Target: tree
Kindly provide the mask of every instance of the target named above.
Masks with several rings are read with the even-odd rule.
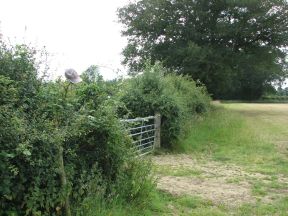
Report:
[[[99,82],[103,81],[103,76],[100,74],[98,66],[94,65],[89,66],[84,72],[83,72],[81,76],[84,82],[90,83]]]
[[[153,62],[161,61],[165,67],[176,71],[182,74],[188,74],[194,79],[199,80],[205,84],[209,92],[213,94],[214,98],[226,98],[255,99],[260,97],[266,86],[275,81],[283,80],[287,75],[287,66],[285,69],[285,48],[288,44],[288,3],[284,0],[203,0],[199,1],[187,0],[142,0],[126,5],[118,10],[119,21],[124,25],[123,35],[128,37],[128,44],[123,51],[124,57],[123,63],[129,66],[131,75],[141,71],[146,60]]]
[[[29,111],[33,112],[34,109],[33,104],[36,105],[36,96],[39,90],[42,81],[46,78],[46,74],[48,69],[47,62],[42,58],[46,51],[44,50],[37,50],[24,44],[18,45],[9,45],[5,43],[0,41],[0,75],[7,78],[14,82],[16,87],[19,91],[19,97],[17,102],[15,105],[19,107],[24,105],[26,112]],[[41,72],[40,68],[43,69]]]

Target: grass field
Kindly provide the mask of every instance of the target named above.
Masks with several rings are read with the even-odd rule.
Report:
[[[135,201],[128,205],[113,203],[108,206],[100,206],[92,209],[89,215],[112,215],[118,216],[129,215],[133,216],[154,215],[167,215],[184,216],[188,215],[203,216],[223,216],[227,215],[260,216],[288,216],[288,210],[288,104],[263,104],[229,103],[215,105],[215,110],[206,115],[192,121],[187,134],[176,146],[173,152],[156,155],[151,158],[153,165],[153,171],[157,178],[157,189],[150,191],[150,196],[144,201]],[[96,212],[97,209],[102,211]]]
[[[194,121],[187,137],[177,145],[176,154],[166,154],[153,157],[155,172],[158,176],[158,187],[160,191],[154,204],[154,208],[147,212],[147,215],[259,215],[288,215],[288,105],[284,104],[254,104],[232,103],[230,104],[218,104],[216,109],[211,113]]]

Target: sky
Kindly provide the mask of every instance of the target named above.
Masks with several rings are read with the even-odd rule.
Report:
[[[127,43],[125,38],[121,36],[122,25],[117,22],[117,16],[116,12],[117,8],[128,4],[129,0],[44,0],[0,0],[1,5],[0,10],[0,29],[4,40],[10,40],[11,43],[26,43],[38,48],[45,47],[49,54],[52,78],[63,75],[66,68],[74,68],[79,74],[92,65],[99,65],[101,74],[107,79],[114,79],[117,75],[117,70],[120,71],[119,75],[124,75],[126,70],[121,64],[121,52]]]

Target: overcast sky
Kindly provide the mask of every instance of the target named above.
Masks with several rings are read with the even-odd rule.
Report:
[[[121,65],[121,51],[126,44],[126,39],[121,37],[121,26],[117,21],[116,11],[118,7],[128,4],[129,0],[37,0],[0,0],[1,5],[0,10],[0,30],[5,40],[9,38],[12,43],[21,42],[31,43],[34,46],[41,47],[46,46],[47,51],[51,54],[52,64],[52,70],[54,77],[62,74],[66,68],[73,68],[80,72],[84,71],[88,67],[93,64],[104,66],[100,68],[105,78],[112,78],[116,76],[115,69],[125,70]]]

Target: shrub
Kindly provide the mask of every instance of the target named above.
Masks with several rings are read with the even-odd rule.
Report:
[[[34,98],[38,91],[40,84],[40,80],[38,76],[40,76],[37,71],[40,66],[40,62],[36,62],[36,56],[37,51],[33,48],[24,45],[9,46],[0,41],[0,75],[4,76],[9,79],[15,81],[15,84],[18,90],[19,97],[16,105],[26,109],[25,111],[29,112],[33,112],[34,106],[33,108]]]
[[[132,118],[153,115],[157,112],[160,112],[162,116],[161,134],[162,146],[170,147],[173,142],[175,142],[181,133],[185,121],[198,113],[206,112],[209,108],[210,98],[207,94],[205,88],[202,86],[197,87],[195,82],[187,77],[182,76],[178,76],[174,74],[165,76],[165,69],[159,64],[152,66],[148,63],[143,73],[127,81],[123,84],[123,88],[120,94],[120,99],[126,106],[127,110],[120,109],[119,114]]]
[[[0,70],[0,172],[0,215],[63,215],[65,199],[68,195],[73,208],[73,216],[77,211],[80,215],[87,200],[91,195],[92,191],[99,192],[98,198],[104,203],[116,199],[126,202],[141,196],[145,190],[145,182],[149,182],[149,169],[142,163],[138,161],[130,150],[131,140],[125,133],[116,113],[118,102],[108,97],[111,87],[91,82],[72,85],[60,80],[53,82],[44,82],[40,80],[32,57],[27,58],[26,54],[20,55],[16,52],[1,48],[0,65],[7,66],[7,70]],[[58,159],[63,156],[67,181],[66,187],[61,182],[61,167]],[[23,89],[31,89],[30,95],[23,94]],[[61,155],[60,148],[65,149]],[[10,66],[13,70],[8,71]]]
[[[195,82],[186,77],[181,77],[174,75],[165,75],[165,71],[159,63],[154,66],[148,65],[143,74],[127,81],[106,82],[101,79],[95,78],[93,74],[97,72],[94,66],[89,72],[89,76],[85,82],[74,85],[58,80],[54,82],[44,82],[39,78],[39,74],[35,50],[25,46],[17,46],[8,49],[5,45],[0,45],[0,52],[0,215],[64,215],[64,204],[68,198],[72,205],[73,215],[89,215],[89,209],[95,209],[93,202],[105,209],[98,212],[104,212],[114,201],[121,205],[130,202],[142,203],[149,202],[150,191],[155,187],[149,163],[136,158],[131,148],[131,138],[125,133],[118,117],[134,117],[152,115],[156,112],[162,113],[162,140],[165,145],[169,146],[176,141],[182,131],[185,120],[199,113],[207,111],[209,107],[209,98],[205,92],[205,88],[196,86]],[[67,184],[63,184],[63,172],[67,179]],[[61,165],[62,158],[64,163],[64,172]],[[117,93],[118,86],[122,88]]]

